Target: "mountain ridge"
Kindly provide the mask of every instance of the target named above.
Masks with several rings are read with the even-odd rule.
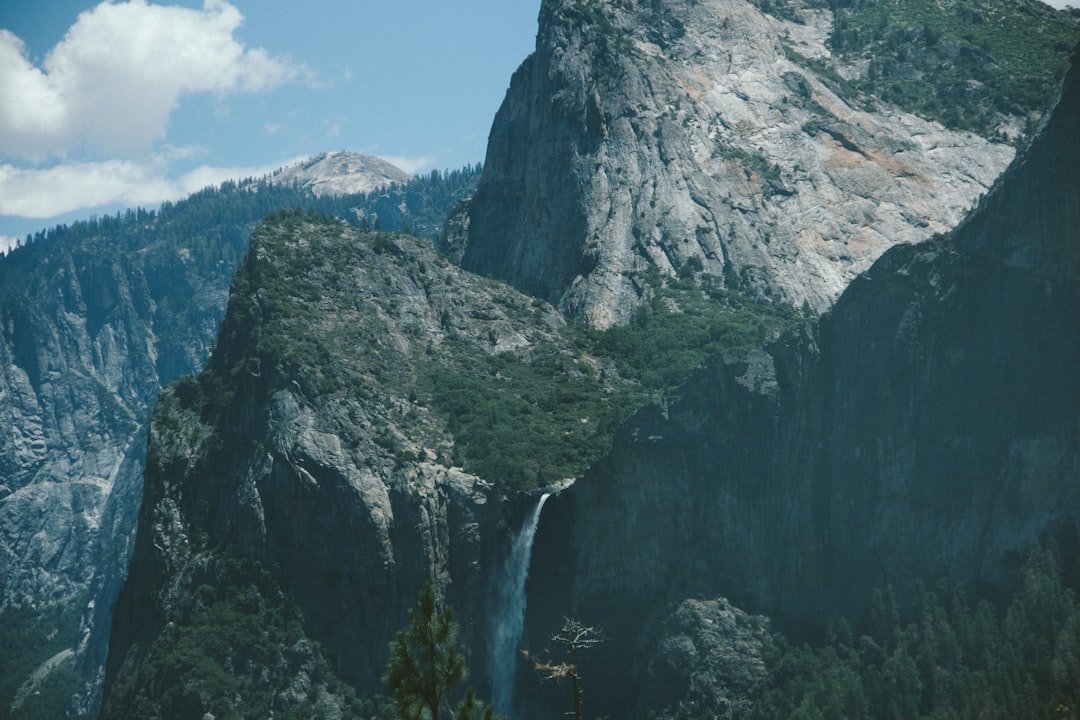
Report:
[[[264,216],[297,206],[352,219],[377,219],[389,230],[413,223],[419,233],[434,234],[431,217],[445,217],[451,203],[472,187],[477,169],[436,173],[366,195],[316,196],[310,190],[253,179],[224,183],[153,211],[139,209],[35,233],[29,243],[0,258],[0,416],[13,431],[0,438],[0,638],[15,650],[0,671],[0,703],[11,702],[20,686],[48,658],[68,648],[77,652],[45,679],[55,686],[61,676],[76,699],[55,711],[75,715],[93,713],[99,699],[112,605],[126,575],[141,494],[148,418],[161,385],[201,368],[214,342],[235,267],[245,251],[252,229]],[[53,615],[82,617],[82,626],[52,621]]]
[[[1080,219],[1080,142],[1080,64],[1074,63],[1055,108],[1031,144],[969,218],[951,234],[891,249],[854,281],[819,323],[789,334],[760,351],[718,358],[661,408],[642,412],[624,427],[611,455],[552,503],[536,542],[535,572],[548,579],[529,599],[534,646],[569,606],[590,622],[602,618],[618,641],[597,650],[597,669],[619,658],[634,667],[653,698],[664,695],[644,675],[669,608],[689,598],[729,598],[801,637],[844,619],[857,628],[869,614],[874,591],[946,580],[974,596],[1008,597],[1023,581],[1023,558],[1037,541],[1056,541],[1067,567],[1075,560],[1080,536],[1080,417],[1079,331],[1080,268],[1075,229]],[[624,692],[627,678],[595,671],[611,714],[642,716],[648,709]],[[675,707],[681,698],[669,694],[661,701]],[[657,494],[660,487],[679,487],[678,493]]]

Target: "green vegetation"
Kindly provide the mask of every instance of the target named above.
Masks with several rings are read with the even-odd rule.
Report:
[[[701,276],[699,285],[685,275],[677,280],[662,280],[654,268],[646,276],[654,291],[651,301],[639,308],[631,323],[601,331],[581,330],[591,351],[613,363],[621,377],[634,381],[649,400],[677,389],[697,368],[726,351],[762,347],[802,320],[802,316],[789,305],[752,300],[742,293],[724,288],[707,276]]]
[[[870,58],[867,77],[854,86],[886,101],[940,121],[948,127],[970,130],[993,138],[1003,115],[1023,117],[1046,110],[1068,61],[1069,54],[1080,38],[1080,24],[1068,14],[1048,12],[1032,3],[979,0],[876,2],[829,0],[836,15],[831,45],[844,59]]]
[[[753,302],[743,295],[712,285],[707,277],[703,288],[688,278],[663,282],[655,271],[648,276],[655,287],[653,299],[639,309],[631,323],[599,331],[571,325],[562,332],[574,353],[562,347],[536,348],[527,361],[510,354],[486,355],[463,344],[455,346],[451,368],[442,363],[426,364],[417,388],[444,415],[455,440],[455,463],[490,480],[521,488],[540,486],[568,477],[578,477],[609,449],[618,425],[641,406],[677,389],[698,368],[724,352],[762,346],[802,319],[789,305]]]
[[[490,355],[459,341],[446,348],[451,356],[423,363],[417,390],[444,417],[455,440],[452,462],[489,480],[524,489],[545,485],[567,477],[577,477],[609,447],[617,423],[642,401],[639,395],[624,385],[602,379],[584,358],[578,359],[555,344],[539,349],[527,360],[508,353]]]
[[[459,630],[451,606],[440,610],[430,581],[419,594],[418,608],[409,610],[409,627],[399,632],[390,646],[391,655],[383,681],[393,695],[396,712],[401,720],[438,720],[441,715],[451,711],[450,697],[467,678],[466,662],[456,645]],[[490,706],[484,707],[470,686],[454,712],[448,715],[459,720],[473,719],[496,720],[496,715]]]
[[[866,75],[846,83],[831,72],[818,73],[841,92],[846,89],[873,96],[956,129],[970,130],[986,137],[997,137],[1002,121],[1011,116],[1023,122],[1047,109],[1073,49],[1080,40],[1080,17],[1076,13],[1058,12],[1033,1],[965,0],[815,0],[810,4],[833,10],[835,20],[829,43],[839,64],[867,61]],[[797,19],[782,0],[757,0],[760,8],[782,18]]]
[[[176,620],[168,624],[156,638],[146,661],[117,687],[112,697],[124,699],[124,708],[106,708],[111,717],[201,717],[208,713],[221,720],[277,718],[302,719],[332,717],[340,707],[347,716],[362,717],[363,707],[353,691],[335,676],[318,645],[305,636],[299,612],[289,597],[282,594],[273,578],[256,561],[230,558],[218,553],[206,556],[206,572],[192,592],[185,594]]]
[[[899,602],[891,589],[876,593],[871,621],[865,633],[857,636],[843,621],[832,629],[828,643],[818,647],[792,644],[779,634],[773,636],[766,659],[770,680],[745,720],[897,718],[939,720],[969,718],[1075,718],[1080,711],[1080,605],[1074,592],[1062,583],[1058,552],[1053,546],[1034,550],[1024,568],[1022,587],[1003,613],[985,600],[972,607],[958,589],[943,583],[935,589],[915,588],[907,604]]]
[[[51,719],[64,716],[74,696],[80,688],[79,680],[68,659],[59,662],[35,684],[30,691],[19,696],[20,704],[13,706],[19,691],[34,671],[44,667],[45,663],[52,658],[62,659],[61,653],[76,647],[80,639],[80,624],[86,604],[86,595],[80,595],[67,601],[41,605],[34,607],[27,605],[9,606],[0,612],[0,714],[8,712],[11,720]]]
[[[219,352],[199,382],[220,409],[228,405],[246,377],[275,370],[313,400],[360,404],[384,418],[371,440],[398,465],[416,461],[427,448],[444,465],[455,465],[508,488],[529,489],[580,475],[609,449],[617,427],[630,413],[678,387],[698,367],[723,351],[761,346],[802,317],[788,306],[751,301],[700,272],[700,263],[687,262],[679,278],[662,278],[655,270],[642,276],[652,296],[630,325],[598,332],[563,323],[550,307],[495,282],[461,272],[414,238],[394,234],[365,232],[331,219],[294,212],[279,213],[258,231],[255,257],[236,274],[228,321],[223,327]],[[490,305],[490,319],[464,321],[459,327],[450,308]],[[530,340],[510,350],[495,351],[496,329]]]
[[[771,192],[771,194],[780,193],[791,194],[784,187],[781,169],[778,165],[772,163],[762,154],[745,150],[731,145],[717,138],[713,150],[713,156],[735,161],[750,175],[758,175]]]

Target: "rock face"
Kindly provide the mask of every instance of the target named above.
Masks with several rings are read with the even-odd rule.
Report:
[[[1008,592],[1029,545],[1040,537],[1053,536],[1070,558],[1080,549],[1080,323],[1080,248],[1075,231],[1080,221],[1080,66],[1074,64],[1056,109],[1033,143],[971,217],[951,235],[891,250],[853,283],[819,324],[746,356],[729,356],[707,368],[664,406],[631,420],[608,459],[548,505],[536,542],[528,619],[535,644],[565,613],[603,626],[617,639],[596,651],[594,694],[611,702],[596,713],[630,718],[640,697],[625,690],[648,675],[649,659],[671,644],[662,630],[672,609],[689,597],[727,596],[799,633],[820,631],[829,617],[862,618],[873,589],[943,576],[979,592]]]
[[[672,697],[679,698],[688,712],[723,716],[748,710],[754,693],[767,676],[762,650],[766,628],[764,618],[750,616],[723,599],[709,600],[687,599],[678,604],[665,621],[655,653],[648,663],[640,692],[640,714],[666,706]]]
[[[215,262],[201,265],[189,244],[136,242],[119,230],[113,235],[106,222],[88,237],[43,239],[5,257],[0,265],[0,416],[6,431],[0,439],[0,607],[12,606],[48,607],[52,603],[89,602],[79,656],[90,684],[103,666],[111,605],[125,577],[141,490],[146,418],[162,384],[202,365],[224,309],[231,265]],[[216,248],[220,258],[228,255],[227,241]],[[30,671],[9,666],[8,672]]]
[[[236,279],[217,348],[204,374],[168,388],[161,397],[149,433],[145,490],[131,572],[115,613],[103,717],[130,717],[141,701],[165,703],[172,692],[147,683],[163,661],[161,636],[192,623],[185,602],[205,580],[208,568],[228,556],[258,562],[297,603],[306,635],[321,644],[337,674],[362,692],[380,691],[390,641],[428,578],[457,610],[467,648],[484,648],[490,575],[511,536],[507,526],[515,504],[502,502],[501,490],[443,460],[453,443],[444,419],[417,397],[418,377],[441,370],[442,357],[464,346],[478,353],[529,356],[542,343],[556,343],[565,321],[553,308],[455,267],[419,238],[364,233],[333,220],[315,221],[304,216],[269,222],[258,231]],[[251,680],[281,688],[293,682],[296,670]],[[182,674],[167,681],[182,685],[193,680]],[[168,716],[178,708],[161,704],[156,711]],[[219,706],[204,697],[200,713]]]
[[[894,243],[919,241],[954,227],[1010,161],[1014,150],[968,133],[958,133],[880,103],[863,110],[828,87],[810,66],[830,56],[825,43],[833,22],[828,10],[799,9],[796,23],[767,15],[745,0],[718,0],[588,4],[573,0],[544,0],[536,50],[517,71],[492,127],[483,177],[473,201],[460,207],[445,244],[467,269],[501,278],[599,328],[626,321],[647,290],[634,276],[651,265],[671,275],[687,267],[724,278],[727,285],[822,312],[853,279]]]
[[[162,382],[195,369],[210,342],[225,301],[228,269],[218,269],[217,286],[184,260],[181,249],[155,248],[141,255],[117,253],[100,237],[95,243],[32,245],[4,260],[0,282],[0,358],[0,410],[10,431],[0,438],[0,472],[5,488],[0,504],[0,598],[2,604],[58,600],[85,586],[96,565],[102,513],[129,454],[141,455],[139,429]],[[181,324],[166,311],[171,300],[199,290]]]
[[[272,176],[271,181],[278,184],[297,184],[302,187],[311,189],[317,196],[367,193],[393,183],[406,183],[412,178],[409,174],[392,164],[379,158],[349,151],[333,151],[319,154],[305,161],[281,170]]]
[[[100,691],[112,604],[125,579],[141,495],[147,421],[160,388],[184,374],[199,371],[208,356],[225,309],[230,279],[256,223],[267,213],[311,201],[307,191],[246,182],[220,191],[211,189],[154,214],[140,211],[44,233],[40,238],[0,259],[0,424],[5,430],[0,436],[0,612],[10,606],[48,607],[51,602],[86,604],[86,636],[73,638],[89,691],[79,700],[91,712]],[[367,177],[353,155],[328,154],[320,166],[320,183],[334,180],[334,158],[348,166],[350,183]],[[380,184],[394,169],[385,167],[370,183]],[[14,674],[34,670],[8,666],[1,671]]]

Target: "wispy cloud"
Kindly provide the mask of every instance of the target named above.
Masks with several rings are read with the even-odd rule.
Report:
[[[247,48],[233,36],[244,19],[237,9],[223,0],[205,0],[202,10],[149,4],[144,0],[121,3],[105,2],[81,14],[62,40],[47,55],[39,68],[30,61],[24,42],[9,31],[0,30],[0,158],[35,162],[64,157],[76,149],[87,149],[130,158],[147,151],[164,136],[170,115],[184,95],[195,93],[261,92],[307,75],[306,69],[257,48]]]
[[[148,162],[121,160],[64,164],[45,169],[24,169],[8,164],[0,166],[0,215],[10,215],[28,218],[48,218],[73,211],[114,204],[153,206],[165,200],[177,200],[205,187],[219,184],[225,180],[264,176],[283,166],[296,163],[302,158],[289,158],[269,165],[249,167],[239,166],[224,167],[203,165],[178,177],[169,177],[169,158],[155,158]]]

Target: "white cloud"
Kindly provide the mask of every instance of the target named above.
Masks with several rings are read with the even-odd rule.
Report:
[[[0,256],[5,255],[16,246],[19,241],[17,238],[0,235]]]
[[[205,0],[202,10],[148,4],[143,0],[120,3],[105,2],[81,14],[60,43],[47,54],[40,69],[30,62],[24,42],[8,31],[0,29],[0,157],[39,162],[84,147],[129,157],[148,151],[164,135],[169,118],[182,96],[193,93],[261,92],[303,75],[305,69],[268,55],[263,49],[247,48],[232,36],[244,19],[237,9],[223,0]]]
[[[238,166],[224,167],[205,165],[195,169],[181,177],[175,184],[177,191],[172,197],[178,199],[211,185],[217,185],[226,180],[240,180],[248,178],[261,178],[268,175],[281,168],[290,166],[309,159],[308,155],[286,159],[271,165],[255,166]]]
[[[177,200],[210,185],[216,185],[225,180],[267,176],[278,168],[298,162],[300,158],[291,158],[271,165],[252,167],[222,167],[203,165],[177,178],[168,177],[169,158],[184,155],[183,151],[174,151],[171,155],[159,156],[148,162],[109,160],[101,162],[70,163],[46,169],[24,169],[8,164],[0,166],[0,214],[43,219],[74,211],[116,204],[153,207],[165,200]]]

